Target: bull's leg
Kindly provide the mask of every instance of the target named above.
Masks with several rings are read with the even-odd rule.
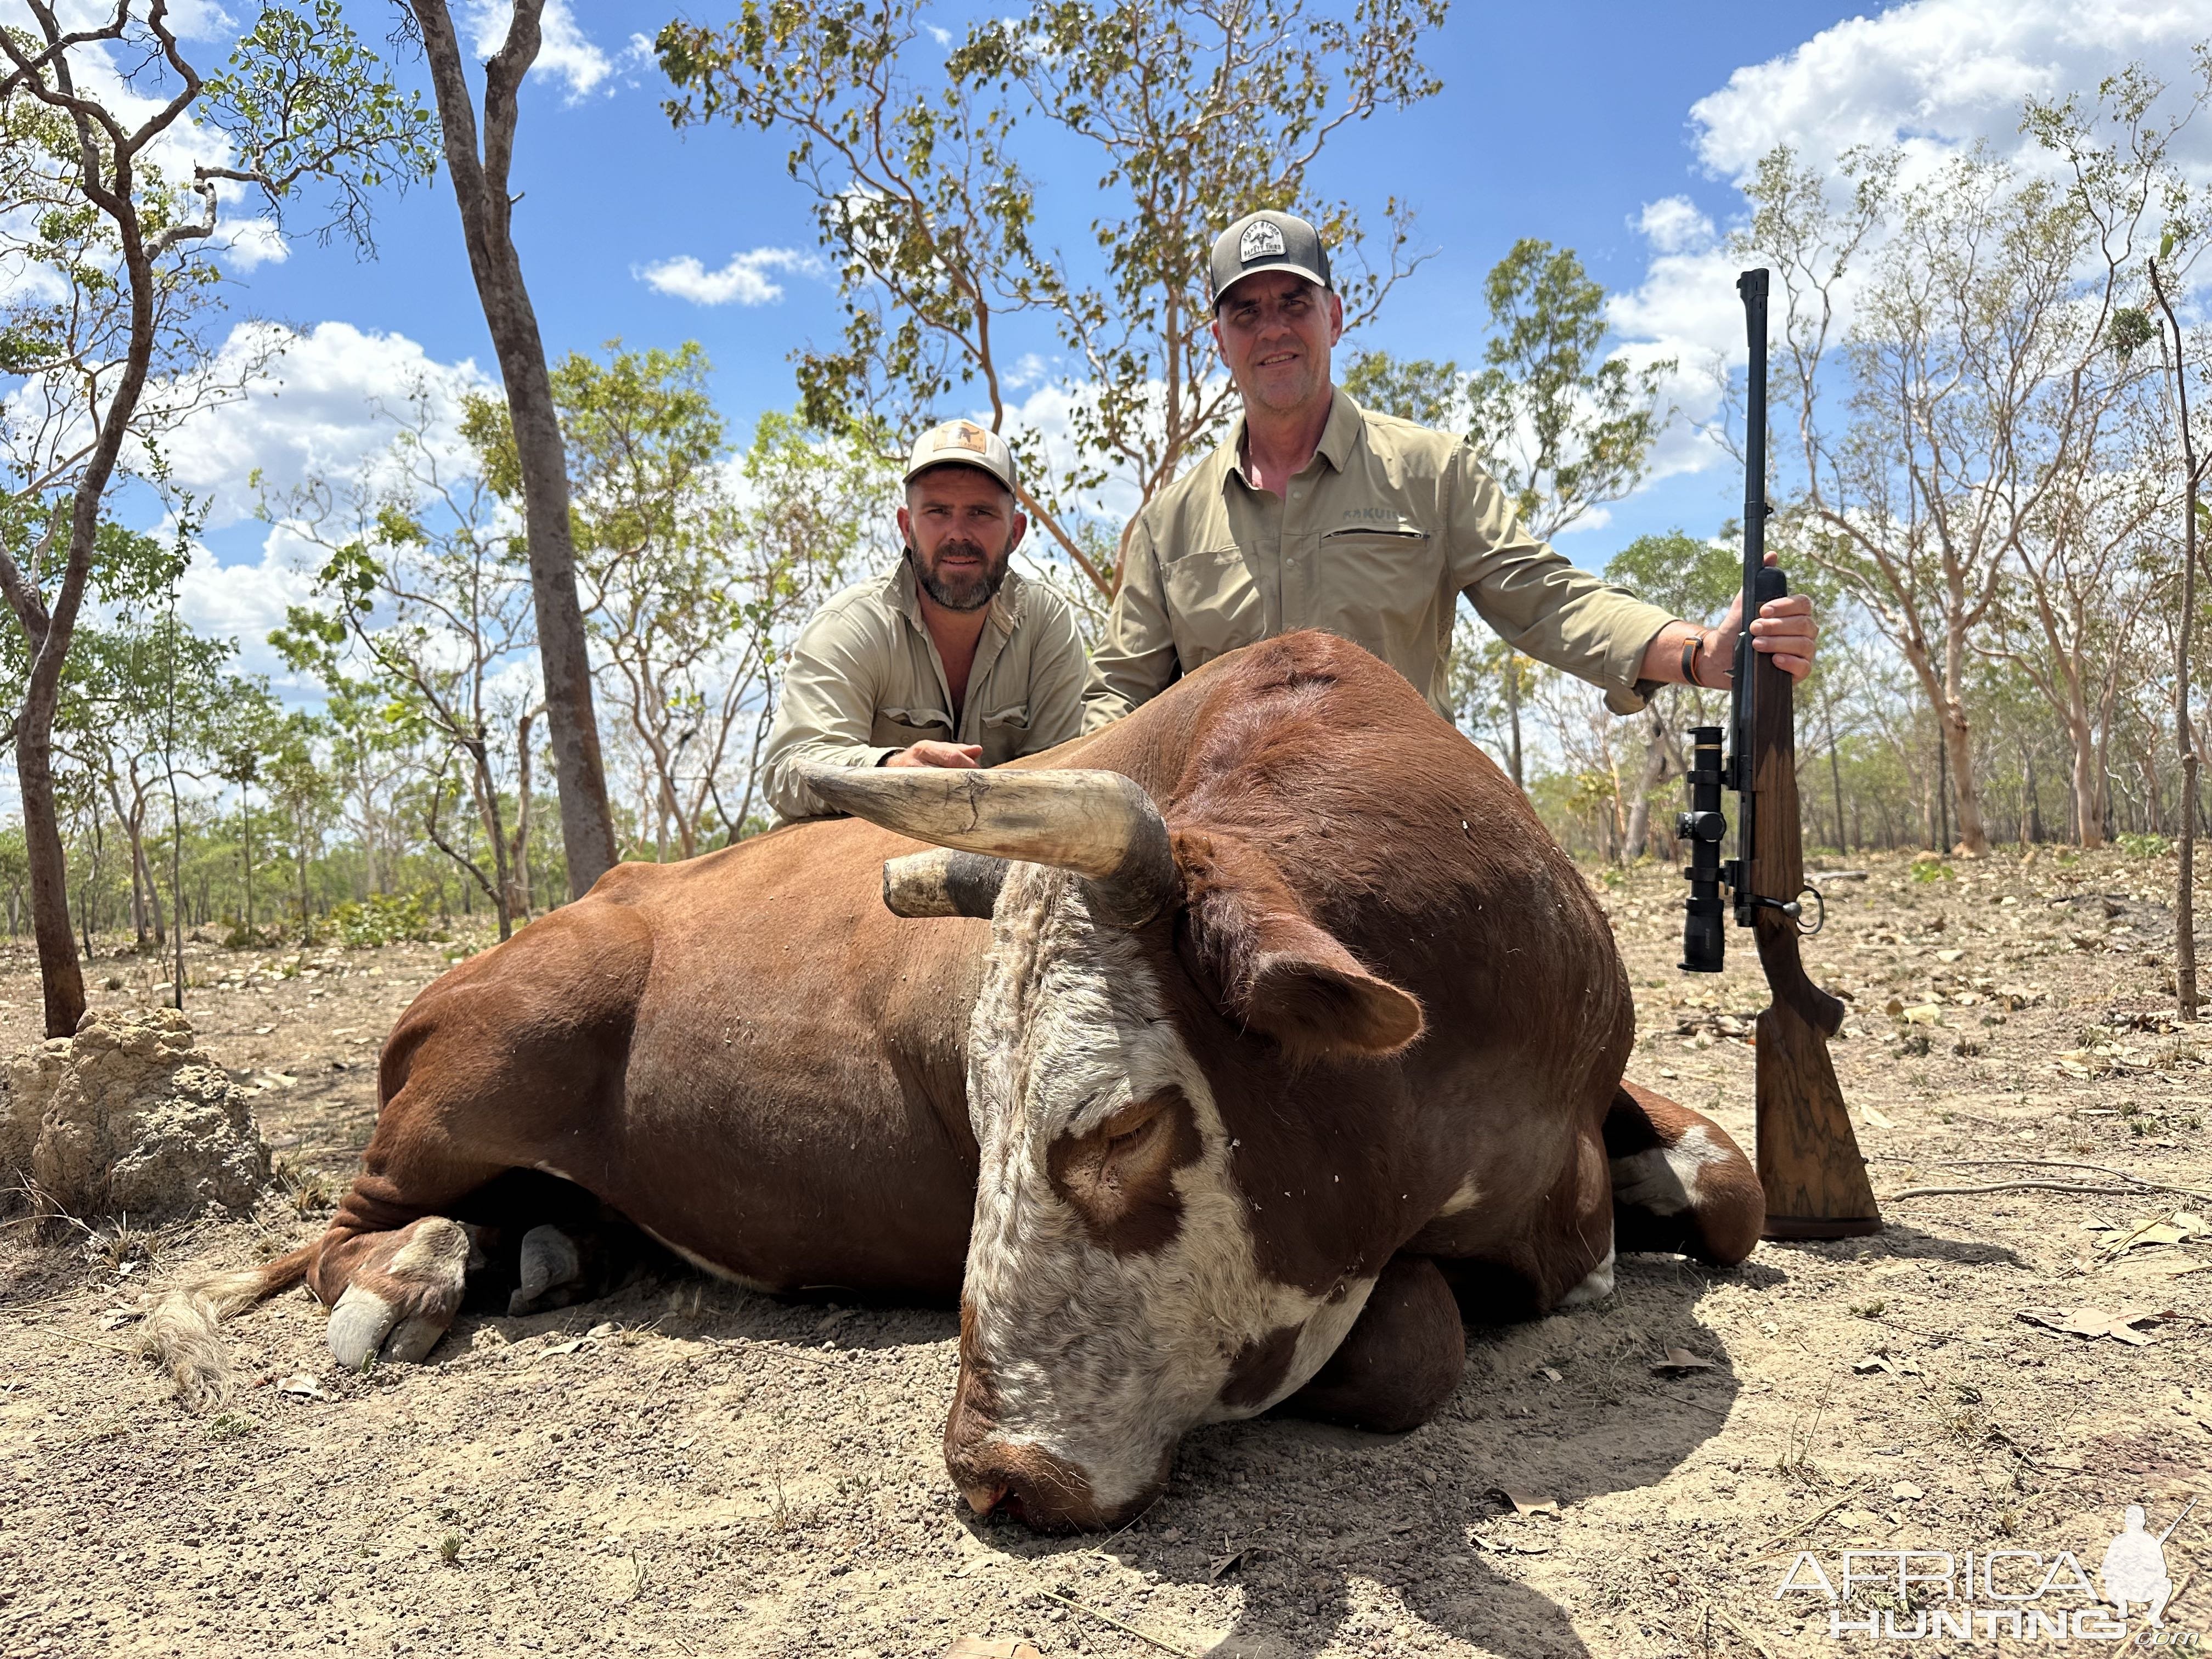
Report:
[[[549,1224],[532,1227],[521,1240],[519,1267],[520,1282],[509,1299],[507,1312],[512,1316],[526,1315],[567,1305],[572,1291],[584,1278],[582,1254],[570,1235]]]
[[[1450,1396],[1461,1379],[1465,1362],[1465,1333],[1456,1304],[1443,1273],[1430,1257],[1395,1255],[1377,1279],[1361,1316],[1336,1352],[1308,1383],[1283,1403],[1285,1411],[1385,1433],[1409,1430],[1428,1420]]]
[[[1747,1258],[1759,1238],[1765,1218],[1764,1194],[1753,1165],[1728,1134],[1707,1117],[1655,1093],[1624,1081],[1603,1123],[1603,1135],[1612,1176],[1617,1248],[1623,1250],[1678,1252],[1717,1265],[1732,1265]]]
[[[501,1173],[501,1164],[471,1159],[421,1099],[404,1089],[386,1103],[365,1155],[363,1167],[319,1243],[307,1280],[318,1297],[333,1309],[326,1340],[340,1364],[357,1369],[374,1358],[414,1363],[424,1358],[451,1324],[461,1304],[471,1244],[461,1224],[445,1213]]]

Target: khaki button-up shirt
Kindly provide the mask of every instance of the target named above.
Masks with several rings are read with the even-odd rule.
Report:
[[[784,820],[831,815],[832,810],[800,782],[790,763],[799,760],[869,768],[919,740],[979,744],[984,767],[1038,752],[1076,736],[1080,725],[1085,654],[1071,605],[1051,589],[1011,572],[989,607],[957,721],[942,660],[922,619],[911,567],[903,558],[892,574],[853,584],[830,599],[799,633],[786,670],[780,703],[762,761],[763,794]]]
[[[1516,650],[1602,686],[1614,713],[1636,713],[1651,691],[1637,678],[1648,645],[1674,617],[1574,568],[1548,546],[1522,533],[1506,495],[1459,438],[1363,409],[1339,390],[1316,456],[1281,495],[1249,486],[1242,470],[1243,422],[1218,450],[1147,504],[1129,534],[1125,574],[1085,691],[1086,731],[1115,720],[1216,656],[1283,632],[1317,627],[1357,642],[1403,674],[1440,714],[1450,718],[1448,672],[1457,594]]]

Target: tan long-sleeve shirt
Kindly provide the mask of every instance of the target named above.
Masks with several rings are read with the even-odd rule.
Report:
[[[1460,438],[1363,409],[1339,390],[1316,456],[1281,495],[1251,488],[1242,468],[1243,422],[1212,455],[1149,502],[1129,533],[1125,574],[1085,690],[1085,730],[1115,720],[1214,657],[1280,633],[1316,627],[1353,641],[1398,670],[1448,719],[1449,646],[1458,594],[1516,650],[1601,685],[1614,713],[1635,713],[1650,693],[1637,678],[1646,648],[1673,616],[1582,571],[1520,529],[1510,501]]]
[[[762,759],[763,793],[784,820],[830,815],[831,809],[800,781],[791,763],[799,759],[849,767],[876,767],[891,754],[924,739],[978,744],[986,767],[1042,750],[1076,736],[1080,724],[1085,653],[1072,605],[1050,588],[1012,572],[992,602],[957,718],[940,656],[921,617],[911,567],[902,559],[894,572],[848,586],[830,599],[799,633],[786,669],[781,701]]]

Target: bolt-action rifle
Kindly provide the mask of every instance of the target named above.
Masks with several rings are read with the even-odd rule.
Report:
[[[1692,728],[1688,810],[1678,818],[1678,832],[1690,845],[1682,969],[1718,974],[1724,962],[1723,885],[1730,890],[1735,925],[1752,927],[1773,1002],[1756,1019],[1756,1163],[1767,1201],[1766,1236],[1774,1238],[1834,1238],[1874,1233],[1882,1224],[1826,1044],[1842,1021],[1842,1004],[1810,981],[1799,955],[1805,896],[1824,915],[1820,893],[1804,883],[1795,756],[1793,681],[1752,644],[1749,625],[1765,603],[1788,592],[1784,573],[1765,562],[1766,399],[1768,271],[1742,272],[1737,284],[1746,311],[1749,352],[1741,616],[1733,672],[1730,752],[1723,761],[1722,727]],[[1736,857],[1723,863],[1719,852],[1729,827],[1721,806],[1723,788],[1737,793]]]

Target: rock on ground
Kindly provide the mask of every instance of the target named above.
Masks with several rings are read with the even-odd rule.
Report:
[[[74,1214],[115,1213],[155,1220],[216,1205],[233,1211],[250,1206],[270,1177],[270,1154],[243,1094],[209,1053],[195,1045],[192,1024],[175,1009],[96,1009],[88,1013],[74,1037],[48,1040],[11,1058],[0,1093],[0,1171],[29,1176],[46,1198]]]

